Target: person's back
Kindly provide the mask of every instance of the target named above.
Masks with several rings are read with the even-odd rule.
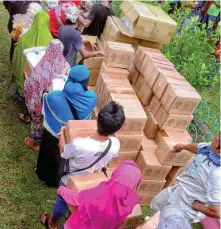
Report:
[[[96,36],[100,38],[100,37],[103,32],[106,22],[108,16],[114,15],[114,13],[111,7],[108,7],[103,4],[94,4],[91,10],[89,15],[88,15],[87,19],[91,21],[91,24],[83,30],[82,34],[87,35]]]

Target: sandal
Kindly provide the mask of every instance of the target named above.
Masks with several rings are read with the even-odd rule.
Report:
[[[41,222],[45,227],[47,229],[58,229],[58,227],[53,228],[49,226],[49,221],[51,218],[50,214],[49,214],[45,212],[45,214],[44,212],[41,216]]]
[[[24,142],[27,146],[36,151],[39,151],[40,147],[35,143],[33,141],[30,137],[26,137],[28,138],[25,138]]]
[[[22,113],[19,113],[19,119],[25,123],[28,124],[30,124],[31,121],[30,116],[26,116]]]

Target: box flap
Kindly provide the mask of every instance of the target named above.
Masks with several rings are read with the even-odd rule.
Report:
[[[123,14],[127,13],[132,7],[134,5],[135,1],[127,0],[123,1],[124,2],[120,5],[120,9],[121,9]]]
[[[113,20],[123,35],[130,36],[128,37],[133,37],[130,32],[129,30],[125,25],[122,19],[116,17],[112,17],[113,19]]]
[[[96,36],[82,35],[81,34],[83,41],[90,41],[94,43],[95,45],[97,42],[97,37]]]

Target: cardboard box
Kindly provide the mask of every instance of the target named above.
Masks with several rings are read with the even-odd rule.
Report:
[[[147,147],[152,146],[157,146],[156,142],[154,142],[156,141],[152,139],[148,139],[145,134],[144,135],[141,145],[141,150],[146,151],[150,148]]]
[[[90,57],[86,59],[83,59],[81,63],[87,67],[87,68],[92,69],[100,69],[103,59],[103,57],[101,56],[98,56],[94,57]],[[96,39],[96,44],[95,42],[98,51],[103,51],[103,49],[99,40],[97,37],[92,36],[93,37],[92,38],[88,38],[88,40],[92,39]],[[89,45],[85,45],[85,49],[88,51],[92,51],[92,47]],[[88,36],[86,37],[92,37],[90,36]]]
[[[134,50],[132,46],[128,44],[128,45],[121,43],[107,41],[107,43],[104,56],[104,62],[105,62],[107,66],[121,68],[129,69],[132,64],[134,57]]]
[[[153,194],[154,193],[142,192],[137,191],[137,193],[140,198],[140,205],[142,206],[149,207],[151,202],[156,195],[155,193]]]
[[[167,180],[175,180],[178,175],[183,171],[184,171],[186,167],[181,167],[173,166],[171,170],[170,171],[167,176]]]
[[[161,98],[166,90],[168,85],[171,84],[173,84],[187,86],[191,87],[191,86],[188,81],[184,80],[186,79],[179,80],[181,79],[175,79],[162,74],[159,74],[155,83],[153,87],[153,91],[158,99],[162,99]]]
[[[88,69],[90,73],[90,76],[88,84],[90,86],[95,86],[97,81],[98,76],[100,71],[100,69]]]
[[[130,82],[131,83],[134,85],[135,85],[138,79],[140,73],[139,72],[134,65],[133,65],[129,73],[128,79]]]
[[[162,180],[164,181],[165,179],[172,167],[170,166],[162,166],[159,161],[155,154],[155,149],[156,151],[157,146],[146,146],[145,149],[145,151],[141,151],[136,161],[136,162],[140,168],[140,169],[142,173],[142,179],[145,180]]]
[[[142,46],[151,48],[160,50],[163,46],[161,43],[154,42],[146,40],[140,40],[140,45]]]
[[[120,6],[121,12],[122,10],[122,15],[126,14],[130,9],[134,6],[135,2],[130,0],[126,0],[122,2]],[[144,4],[142,3],[137,3],[142,6]]]
[[[124,135],[117,133],[115,133],[115,137],[117,137],[120,142],[120,151],[126,152],[129,151],[129,152],[132,151],[139,151],[140,149],[143,138],[143,133],[142,133],[138,135]]]
[[[162,130],[166,130],[181,131],[181,132],[186,130],[187,126],[189,125],[193,118],[193,116],[191,115],[170,114],[169,114],[162,105],[159,109],[155,117],[156,120],[159,126]]]
[[[148,106],[149,111],[150,110],[153,115],[154,116],[155,116],[161,105],[161,103],[159,99],[154,95],[151,100],[149,105]]]
[[[160,192],[163,188],[166,182],[166,180],[141,180],[141,181],[138,186],[137,189],[137,191],[141,193],[142,192],[146,192],[156,194]]]
[[[135,3],[130,9],[123,17],[124,24],[126,25],[128,29],[127,32],[123,31],[120,31],[128,36],[140,38],[146,40],[157,42],[164,44],[168,44],[170,41],[176,28],[176,22],[171,18],[158,6],[154,6],[145,4]]]
[[[109,67],[104,63],[106,62],[102,62],[101,68],[100,69],[100,73],[116,73],[125,74],[127,76],[129,75],[129,71],[125,69],[110,67]]]
[[[140,99],[140,101],[141,101],[143,105],[148,105],[150,102],[153,95],[153,92],[145,80],[145,79],[142,74],[140,74],[137,81],[135,85],[136,91],[137,94]]]
[[[172,186],[176,185],[176,179],[173,180],[169,179],[166,181],[164,188],[163,186],[163,190],[164,189],[169,187]]]
[[[140,69],[142,63],[144,59],[146,53],[150,55],[154,54],[152,53],[157,53],[161,55],[159,56],[163,56],[162,52],[161,51],[157,49],[149,48],[141,46],[138,46],[137,50],[136,50],[134,59],[134,63],[137,69]]]
[[[159,144],[163,137],[168,137],[173,140],[179,142],[179,141],[186,144],[189,144],[193,142],[193,140],[189,133],[186,130],[182,132],[173,131],[163,130],[159,130],[155,138],[156,143]]]
[[[115,168],[122,162],[127,160],[131,160],[135,161],[137,157],[138,153],[139,152],[134,151],[136,152],[133,151],[131,152],[121,152],[119,153],[119,157],[115,158],[112,159],[109,163],[107,167],[108,169],[111,168]]]
[[[143,216],[141,208],[139,204],[137,204],[133,209],[132,213],[129,215],[128,215],[123,224],[121,227],[122,229],[127,228],[135,227],[139,225],[142,221],[142,216]]]
[[[155,153],[159,160],[162,165],[175,166],[186,166],[189,162],[192,157],[192,155],[189,151],[185,150],[180,151],[182,152],[175,153],[174,150],[174,146],[180,142],[175,142],[170,139],[165,137],[166,138],[163,138],[159,145],[157,147]]]
[[[99,113],[98,110],[97,106],[96,106],[93,111],[92,114],[91,120],[97,120],[98,114]]]
[[[77,137],[87,137],[92,135],[96,132],[97,128],[97,122],[94,120],[69,120],[66,125],[65,134],[67,144]]]
[[[154,139],[156,135],[160,129],[158,123],[151,112],[149,112],[147,116],[147,120],[144,128],[144,131],[147,137],[147,138],[152,139]]]
[[[140,39],[132,37],[126,36],[128,35],[123,35],[119,28],[120,27],[124,27],[126,26],[122,23],[121,19],[113,16],[109,16],[107,19],[104,29],[103,33],[102,34],[104,38],[105,41],[112,41],[122,43],[134,44],[138,45],[140,43]]]
[[[107,177],[101,172],[96,172],[98,173],[86,174],[78,175],[74,175],[69,177],[67,187],[73,190],[75,190],[79,191],[96,187],[100,182],[108,180],[107,179]]]
[[[180,86],[172,85],[168,85],[163,97],[162,97],[161,101],[167,111],[172,114],[180,114],[191,115],[195,110],[201,100],[201,96],[196,92],[194,88],[189,88],[189,87],[184,90],[184,87],[181,88]]]

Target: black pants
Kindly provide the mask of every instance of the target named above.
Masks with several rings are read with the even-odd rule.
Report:
[[[11,40],[10,53],[10,62],[12,62],[14,52],[16,41],[15,42],[12,38]]]
[[[36,174],[38,175],[39,179],[43,181],[49,186],[58,187],[61,176],[60,178],[59,174],[60,160],[61,160],[58,143],[59,143],[59,140],[55,137],[48,131],[44,129],[42,137],[38,159],[37,163],[37,167]]]

